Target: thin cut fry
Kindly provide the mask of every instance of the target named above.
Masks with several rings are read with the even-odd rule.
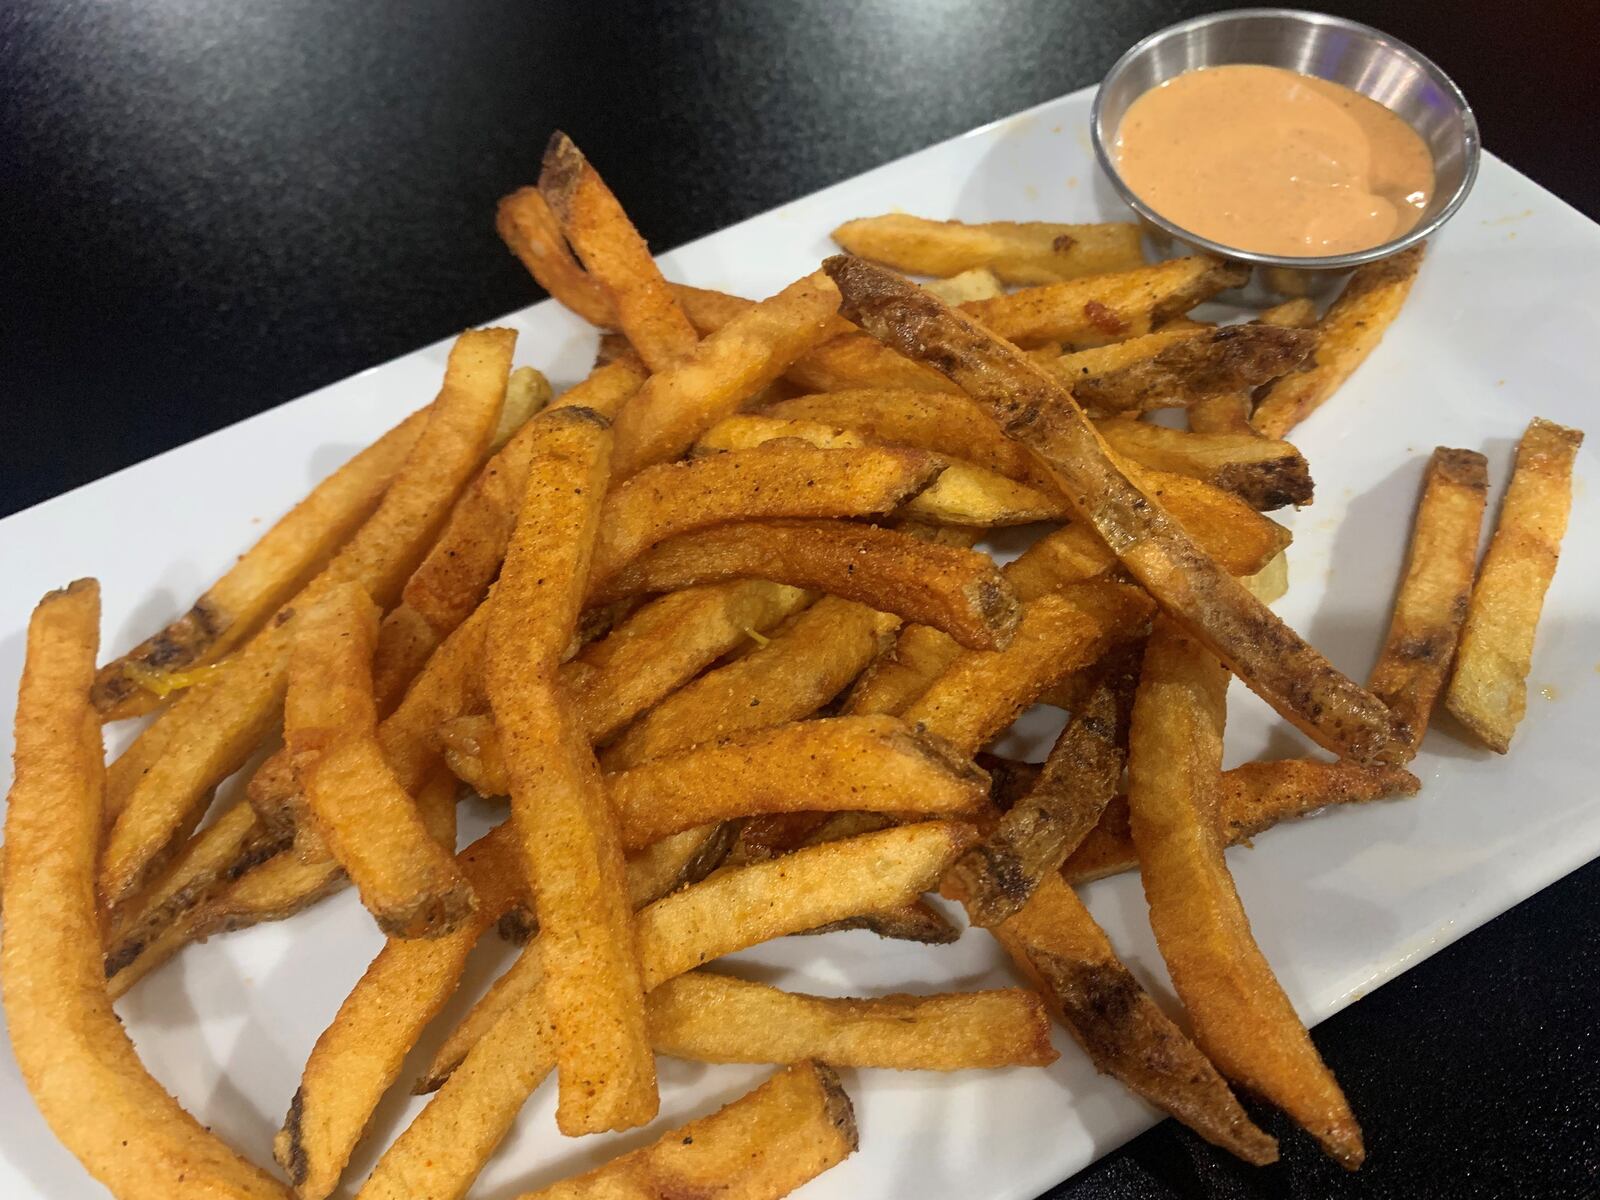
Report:
[[[1034,448],[1055,474],[1062,493],[1166,611],[1179,619],[1268,703],[1325,747],[1364,763],[1394,751],[1390,741],[1400,735],[1386,707],[1339,672],[1209,558],[1165,511],[1119,470],[1101,439],[1071,397],[1016,351],[905,281],[859,261],[840,257],[826,264],[846,298],[844,311],[896,348],[928,358],[960,383],[1006,428]]]
[[[1413,531],[1408,564],[1399,589],[1385,646],[1369,680],[1369,689],[1404,721],[1410,732],[1407,757],[1414,756],[1429,725],[1433,707],[1449,673],[1470,600],[1487,489],[1487,460],[1477,452],[1439,447],[1431,457]]]
[[[238,652],[219,675],[183,693],[111,766],[107,780],[108,813],[115,816],[101,867],[102,896],[111,906],[126,899],[161,866],[177,839],[189,831],[203,813],[212,787],[238,768],[267,734],[276,719],[286,683],[289,649],[296,632],[296,615],[343,582],[359,582],[380,606],[389,605],[436,535],[454,497],[478,467],[501,407],[515,336],[510,330],[477,330],[462,334],[452,349],[444,385],[429,414],[427,427],[375,513],[331,562],[275,619]]]
[[[958,547],[929,543],[894,530],[843,522],[770,521],[732,524],[668,539],[618,572],[587,598],[590,604],[604,603],[631,595],[671,591],[694,584],[734,578],[759,578],[822,591],[945,630],[964,645],[989,649],[1006,644],[1018,618],[1015,600],[988,556]]]
[[[169,675],[214,662],[260,628],[261,624],[318,570],[375,510],[423,431],[428,418],[426,409],[415,413],[335,471],[283,517],[176,621],[99,670],[94,687],[94,703],[106,721],[135,716],[156,708],[161,697],[140,685],[141,672]]]
[[[942,1071],[1027,1065],[1048,1065],[1058,1057],[1050,1043],[1049,1016],[1036,994],[1024,988],[926,996],[894,995],[870,999],[834,999],[786,992],[765,985],[703,971],[693,971],[659,985],[647,999],[652,1040],[658,1052],[685,1059],[712,1062],[794,1062],[812,1058],[839,1067]]]
[[[1466,613],[1454,673],[1446,697],[1447,708],[1485,744],[1498,753],[1505,753],[1526,710],[1526,684],[1545,595],[1555,571],[1571,505],[1573,463],[1584,436],[1581,432],[1535,417],[1519,444],[1514,471]]]
[[[611,433],[604,418],[584,408],[552,410],[533,452],[524,502],[491,607],[485,669],[487,688],[504,749],[514,818],[521,833],[541,932],[539,942],[560,1070],[559,1126],[569,1135],[644,1124],[658,1111],[654,1064],[644,1029],[643,994],[627,934],[629,919],[621,846],[592,752],[557,681],[556,670],[576,626],[610,471]]]
[[[662,371],[690,357],[699,339],[673,296],[643,241],[618,201],[570,138],[557,130],[546,147],[538,188],[559,220],[563,232],[589,276],[608,299],[619,326],[652,372]]]
[[[788,1066],[754,1091],[714,1113],[667,1132],[656,1141],[584,1174],[522,1195],[517,1200],[675,1200],[680,1197],[717,1195],[740,1200],[777,1200],[850,1155],[857,1148],[858,1138],[852,1105],[834,1073],[827,1066],[807,1061]]]
[[[430,937],[448,933],[469,916],[476,902],[473,892],[454,864],[453,855],[432,839],[413,802],[386,765],[377,738],[370,663],[377,636],[378,612],[358,583],[338,587],[301,619],[291,661],[285,707],[285,742],[311,818],[324,844],[353,880],[364,903],[387,936]]]
[[[1268,511],[1289,505],[1300,506],[1312,503],[1313,484],[1309,466],[1299,451],[1291,444],[1262,437],[1251,432],[1211,434],[1183,431],[1136,420],[1111,420],[1096,422],[1096,428],[1113,451],[1148,468],[1200,480],[1234,494],[1259,511]]]
[[[957,221],[937,221],[900,213],[849,221],[833,230],[833,239],[848,253],[909,273],[947,277],[975,268],[988,268],[1003,282],[1018,285],[1048,284],[1083,276],[1132,269],[1142,264],[1141,232],[1134,222],[1072,225],[1041,222],[995,222],[968,224]]]
[[[1110,413],[1138,413],[1160,408],[1186,407],[1203,398],[1250,389],[1293,372],[1315,348],[1318,340],[1313,333],[1270,325],[1246,324],[1227,326],[1176,340],[1151,357],[1102,374],[1072,376],[1070,385],[1074,397],[1084,408]]]
[[[1247,763],[1222,773],[1220,785],[1220,835],[1225,846],[1248,844],[1253,837],[1280,823],[1296,820],[1336,805],[1363,803],[1399,795],[1415,795],[1421,782],[1404,768],[1302,760]],[[1095,827],[1063,865],[1062,875],[1075,886],[1139,866],[1130,831],[1126,796],[1112,799]],[[985,759],[985,765],[994,775],[994,765]]]
[[[1148,644],[1130,732],[1128,809],[1155,938],[1202,1047],[1223,1074],[1278,1105],[1311,1134],[1336,1161],[1353,1170],[1364,1156],[1360,1129],[1344,1097],[1255,942],[1225,863],[1219,829],[1220,766],[1228,673],[1198,642],[1164,619],[1158,622]]]
[[[1282,438],[1326,401],[1376,347],[1404,304],[1422,260],[1422,245],[1357,269],[1341,294],[1317,325],[1318,341],[1310,369],[1285,376],[1273,384],[1257,406],[1251,424],[1267,437]]]
[[[102,829],[104,773],[98,713],[90,701],[100,613],[98,583],[86,579],[45,597],[33,614],[16,717],[16,771],[6,810],[1,975],[11,1045],[23,1078],[51,1129],[92,1175],[123,1200],[212,1200],[220,1195],[249,1200],[285,1200],[284,1188],[201,1127],[143,1068],[104,988],[96,884],[96,855]]]

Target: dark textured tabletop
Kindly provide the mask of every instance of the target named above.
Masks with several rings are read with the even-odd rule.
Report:
[[[527,277],[491,233],[494,199],[532,178],[548,131],[564,127],[590,153],[656,247],[670,247],[984,122],[1094,82],[1135,38],[1207,7],[1163,0],[909,0],[569,4],[323,0],[7,0],[0,12],[0,193],[4,216],[0,305],[0,513],[13,511],[537,298]],[[1302,1136],[1286,1135],[1281,1165],[1244,1169],[1167,1121],[1050,1194],[1065,1200],[1146,1197],[1512,1197],[1600,1195],[1600,866],[1593,863],[1318,1027],[1315,1036],[1367,1129],[1368,1165],[1354,1176],[1329,1165]],[[1325,5],[1387,29],[1433,56],[1468,92],[1490,149],[1592,216],[1600,216],[1592,132],[1600,123],[1594,68],[1600,13],[1592,3],[1527,6],[1461,1]]]

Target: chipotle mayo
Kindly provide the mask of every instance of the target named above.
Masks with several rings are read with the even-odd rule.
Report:
[[[1143,94],[1129,107],[1115,135],[1115,158],[1124,183],[1158,214],[1186,230],[1234,249],[1287,256],[1327,256],[1365,250],[1402,235],[1419,221],[1435,186],[1431,155],[1424,141],[1405,121],[1380,104],[1341,85],[1271,66],[1230,65],[1190,70]]]

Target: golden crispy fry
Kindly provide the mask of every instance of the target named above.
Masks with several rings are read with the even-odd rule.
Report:
[[[1296,297],[1262,311],[1257,320],[1262,324],[1297,329],[1313,329],[1317,322],[1317,312],[1315,303],[1307,297]]]
[[[228,1196],[248,1200],[284,1200],[284,1188],[231,1150],[192,1119],[143,1068],[104,990],[95,860],[102,828],[104,781],[99,715],[90,701],[100,612],[98,583],[82,580],[41,600],[29,625],[27,654],[16,714],[15,780],[8,797],[3,888],[4,919],[0,977],[12,1049],[29,1091],[54,1133],[91,1174],[122,1200],[184,1200]]]
[[[1224,858],[1220,827],[1220,776],[1227,670],[1201,645],[1168,620],[1158,620],[1147,647],[1130,730],[1129,771],[1130,824],[1156,940],[1201,1046],[1223,1074],[1280,1106],[1346,1168],[1358,1167],[1364,1155],[1360,1130],[1344,1097],[1252,937]]]
[[[1024,289],[1003,297],[964,305],[962,311],[997,336],[1022,346],[1052,341],[1081,346],[1096,346],[1149,332],[1165,318],[1180,315],[1219,292],[1245,282],[1247,269],[1201,257],[1175,259],[1150,266]],[[855,321],[848,308],[843,315]]]
[[[1260,436],[1251,424],[1253,401],[1250,392],[1239,391],[1230,393],[1216,393],[1198,398],[1187,410],[1188,427],[1191,433],[1206,435],[1245,435]]]
[[[850,220],[833,231],[833,238],[846,252],[913,274],[949,277],[974,268],[987,268],[1005,283],[1020,285],[1048,284],[1084,276],[1131,269],[1142,265],[1141,234],[1137,223],[1117,223],[1071,225],[1042,222],[994,222],[970,224],[957,221],[940,221],[900,214]]]
[[[900,620],[857,603],[828,596],[806,610],[756,650],[696,680],[668,697],[630,728],[601,755],[607,771],[622,770],[718,736],[773,726],[808,717],[844,689],[878,653]]]
[[[1139,655],[1136,647],[1113,655],[1094,687],[1059,736],[1033,786],[1008,809],[983,840],[962,855],[941,882],[941,894],[962,902],[973,924],[991,929],[1019,912],[1046,876],[1052,876],[1097,824],[1108,802],[1116,795],[1124,767],[1127,725],[1138,674]]]
[[[1208,1141],[1257,1166],[1276,1161],[1276,1141],[1253,1124],[1207,1057],[1177,1028],[1119,960],[1101,928],[1070,888],[1056,876],[1047,876],[1021,910],[992,931],[1098,1068],[1172,1115]]]
[[[943,462],[922,451],[892,448],[821,449],[790,440],[646,468],[611,490],[605,501],[591,567],[591,587],[599,587],[620,568],[666,538],[716,524],[767,518],[819,518],[881,515],[893,511],[909,497],[926,488],[943,469]]]
[[[1526,710],[1526,683],[1545,595],[1556,568],[1571,505],[1573,464],[1584,433],[1535,417],[1519,443],[1514,470],[1467,611],[1445,704],[1488,747],[1504,755]]]
[[[659,900],[634,918],[633,940],[645,985],[652,988],[716,958],[756,943],[857,914],[908,903],[929,887],[972,837],[970,827],[951,822],[926,822],[804,850],[773,861],[725,872]],[[554,1065],[544,991],[536,988],[502,1016],[476,1044],[422,1112],[385,1153],[360,1194],[362,1200],[410,1200],[413,1181],[425,1172],[432,1200],[460,1200],[510,1126],[527,1097]]]
[[[945,630],[964,645],[987,648],[1006,644],[1017,620],[1017,604],[989,557],[963,548],[929,543],[897,531],[839,521],[773,521],[731,524],[667,540],[616,573],[587,599],[592,605],[642,593],[673,591],[693,584],[733,578],[760,578],[825,592]]]
[[[513,826],[506,824],[477,841],[459,856],[460,867],[480,902],[466,922],[446,936],[425,940],[389,938],[313,1048],[283,1126],[274,1141],[274,1156],[289,1177],[300,1200],[322,1200],[332,1192],[380,1100],[398,1076],[404,1058],[457,987],[469,953],[483,933],[520,902],[525,891]]]
[[[624,480],[644,466],[676,458],[707,428],[734,411],[781,375],[798,357],[822,341],[838,308],[837,290],[821,272],[800,279],[771,298],[746,310],[708,337],[696,351],[667,369],[651,364],[658,372],[645,384],[635,402],[626,407],[616,421],[616,477]]]
[[[965,651],[902,714],[904,720],[945,738],[965,753],[972,754],[1014,720],[1045,688],[1068,673],[1096,662],[1111,646],[1137,636],[1154,611],[1154,606],[1136,587],[1091,580],[1027,601],[1017,635],[1003,651]]]
[[[1238,584],[1187,535],[1152,498],[1127,478],[1072,398],[1005,343],[901,279],[854,259],[834,258],[827,265],[846,298],[844,310],[894,347],[927,357],[964,386],[1006,428],[1030,444],[1055,474],[1062,492],[1086,522],[1100,533],[1130,572],[1169,613],[1178,617],[1274,708],[1326,748],[1365,763],[1393,750],[1394,722],[1384,705],[1344,676]]]
[[[777,1200],[849,1156],[859,1145],[852,1105],[832,1069],[809,1060],[785,1068],[755,1090],[710,1115],[664,1133],[656,1142],[632,1151],[592,1171],[522,1195],[517,1200],[675,1200],[680,1197],[717,1195],[742,1200]]]
[[[1469,605],[1487,490],[1487,460],[1477,452],[1439,447],[1431,457],[1413,531],[1408,564],[1397,596],[1386,643],[1369,680],[1369,689],[1404,721],[1410,732],[1407,758],[1414,756],[1427,729],[1435,702],[1446,680]]]
[[[539,944],[560,1067],[559,1126],[569,1135],[644,1124],[658,1111],[654,1064],[644,1029],[643,994],[627,935],[629,918],[622,852],[594,758],[557,679],[557,668],[576,627],[610,473],[611,433],[604,419],[586,408],[551,411],[533,451],[525,497],[493,600],[485,656],[485,680],[505,756],[514,819],[521,832],[541,934]]]
[[[539,283],[552,297],[592,325],[609,329],[616,319],[610,299],[602,288],[573,257],[558,219],[537,187],[524,187],[501,199],[497,207],[496,228],[501,238]]]
[[[690,357],[699,339],[659,271],[645,244],[618,201],[570,138],[559,131],[553,134],[546,148],[538,186],[584,269],[608,300],[619,327],[652,372],[663,371]]]
[[[1150,469],[1201,480],[1238,496],[1257,510],[1268,511],[1289,505],[1302,506],[1312,502],[1313,486],[1309,465],[1293,445],[1248,433],[1207,434],[1181,431],[1141,421],[1123,419],[1096,422],[1099,433],[1116,453]]]
[[[1279,378],[1258,403],[1252,421],[1254,428],[1269,437],[1282,438],[1326,401],[1375,348],[1402,307],[1422,261],[1424,247],[1419,245],[1389,258],[1358,268],[1317,326],[1318,340],[1310,369]]]
[[[526,423],[532,417],[548,405],[553,397],[553,389],[547,377],[530,365],[513,369],[508,377],[506,393],[496,430],[491,441],[491,450],[497,454]]]
[[[503,559],[524,489],[536,428],[525,422],[509,442],[489,461],[457,503],[443,532],[402,589],[402,602],[384,618],[374,665],[375,690],[381,715],[390,711],[436,647],[479,606]],[[634,395],[643,381],[643,371],[627,363],[598,369],[562,396],[558,405],[587,407],[609,417]]]
[[[415,413],[330,475],[278,522],[176,621],[99,670],[94,687],[94,703],[106,721],[136,716],[156,708],[162,697],[140,684],[145,672],[166,676],[215,662],[260,627],[371,515],[418,440],[429,418],[427,409]]]
[[[387,935],[399,937],[438,936],[449,932],[470,914],[476,902],[471,889],[456,868],[452,855],[431,838],[410,796],[396,782],[377,741],[370,663],[377,636],[378,611],[357,583],[338,587],[302,618],[292,655],[285,703],[284,738],[309,814],[323,842],[355,883],[363,902]]]
[[[286,681],[289,649],[296,632],[296,615],[343,582],[359,582],[380,605],[389,605],[438,532],[453,499],[480,464],[501,407],[515,336],[510,330],[479,330],[461,334],[452,350],[443,388],[430,411],[427,426],[375,513],[312,582],[232,659],[218,676],[187,691],[145,731],[111,767],[107,783],[108,813],[115,815],[101,867],[101,894],[111,906],[126,899],[160,866],[177,839],[189,831],[203,813],[212,787],[239,767],[274,725]]]
[[[1221,838],[1226,846],[1246,844],[1256,835],[1280,823],[1296,820],[1336,805],[1363,803],[1396,796],[1417,794],[1421,782],[1404,768],[1302,760],[1247,763],[1222,773],[1219,798]],[[1139,866],[1130,831],[1126,797],[1117,797],[1107,806],[1098,823],[1063,866],[1062,875],[1075,886]],[[984,765],[995,776],[994,763],[985,757]]]
[[[954,392],[953,385],[923,365],[893,352],[865,334],[850,331],[832,337],[797,360],[784,375],[787,381],[806,393],[883,388]]]
[[[975,267],[946,278],[933,280],[922,285],[946,303],[956,304],[993,298],[1005,294],[1001,281],[991,270],[985,267]]]
[[[703,971],[693,971],[662,984],[649,995],[648,1010],[652,1041],[659,1053],[701,1062],[794,1062],[809,1058],[842,1067],[943,1071],[1021,1065],[1048,1065],[1058,1057],[1050,1043],[1049,1016],[1036,994],[1024,988],[924,996],[896,995],[870,999],[835,999],[785,992],[768,986]]]
[[[1269,325],[1247,324],[1221,327],[1176,340],[1152,356],[1105,373],[1070,375],[1074,398],[1087,409],[1110,413],[1138,413],[1160,408],[1185,407],[1204,397],[1241,392],[1288,374],[1300,366],[1318,343],[1314,333]]]

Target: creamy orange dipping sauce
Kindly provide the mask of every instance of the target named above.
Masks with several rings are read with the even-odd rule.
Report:
[[[1288,256],[1326,256],[1364,250],[1398,237],[1417,223],[1434,190],[1433,160],[1424,141],[1405,121],[1380,104],[1341,85],[1274,67],[1232,64],[1186,72],[1143,94],[1129,107],[1116,134],[1114,150],[1119,172],[1129,188],[1162,217],[1197,235],[1240,250]]]

